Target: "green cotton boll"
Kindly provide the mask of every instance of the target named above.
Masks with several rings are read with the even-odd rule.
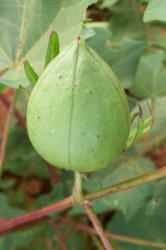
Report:
[[[117,158],[125,146],[128,138],[130,123],[128,102],[123,89],[115,75],[111,69],[95,51],[88,46],[84,40],[79,39],[73,43],[71,47],[65,50],[56,57],[47,67],[39,78],[37,83],[33,90],[29,100],[27,114],[27,123],[28,133],[32,144],[38,153],[47,161],[51,164],[60,168],[83,172],[89,172],[101,169],[107,166]]]

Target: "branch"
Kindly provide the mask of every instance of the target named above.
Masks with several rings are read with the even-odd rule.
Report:
[[[116,234],[108,233],[110,232],[105,232],[105,235],[110,238],[115,240],[129,243],[139,245],[141,245],[155,247],[163,248],[166,247],[166,244],[155,242],[144,240],[136,238],[124,236]],[[71,221],[61,217],[61,221],[66,224],[70,226],[71,227],[76,228],[80,230],[85,231],[91,234],[97,234],[97,233],[94,229],[87,225],[78,224],[78,223]]]
[[[96,215],[90,207],[86,205],[82,205],[85,211],[92,223],[96,231],[96,232],[100,238],[102,242],[105,247],[106,250],[113,250],[113,249],[110,244],[110,243],[107,238],[105,234],[104,233],[102,226]]]
[[[84,209],[86,213],[91,221],[100,239],[103,244],[103,245],[106,249],[107,250],[112,250],[112,249],[109,242],[105,236],[103,232],[103,229],[101,224],[96,215],[90,207],[91,205],[92,204],[88,202],[90,201],[85,201],[83,195],[82,182],[82,178],[81,174],[77,171],[75,173],[75,181],[73,191],[73,198],[76,202],[76,203],[81,205]],[[96,239],[95,240],[93,236],[94,244],[98,243],[97,242]],[[100,248],[101,249],[102,245]],[[100,242],[99,243],[100,245]]]
[[[19,216],[9,220],[6,220],[8,221],[1,224],[0,225],[0,235],[1,235],[7,231],[13,229],[17,227],[22,226],[31,222],[37,221],[52,213],[59,211],[63,209],[66,209],[74,205],[74,202],[72,197],[68,197],[63,200],[57,202],[48,206],[42,208],[26,214]]]
[[[6,147],[7,140],[10,127],[11,123],[12,115],[15,108],[16,100],[18,96],[18,94],[19,92],[15,90],[13,97],[13,99],[10,105],[7,115],[6,121],[5,123],[3,132],[2,137],[0,148],[0,174],[2,171],[2,165],[4,160]]]
[[[95,233],[90,233],[90,235],[94,244],[97,248],[99,250],[104,250],[104,246],[102,244],[100,240],[97,236],[98,235],[93,234]]]
[[[0,233],[4,232],[8,230],[13,229],[18,226],[24,225],[29,223],[30,222],[34,222],[54,212],[59,211],[63,209],[71,207],[76,204],[76,203],[73,198],[74,197],[68,197],[68,198],[48,206],[40,209],[15,218],[10,220],[9,220],[1,225],[0,226]],[[99,198],[110,194],[128,189],[151,181],[159,179],[166,176],[166,167],[162,168],[154,171],[144,175],[123,182],[119,184],[114,185],[105,189],[101,190],[97,192],[93,192],[86,195],[85,198],[87,200],[91,200]]]
[[[98,191],[94,192],[92,192],[86,195],[86,199],[89,200],[97,199],[98,198],[112,194],[118,192],[129,189],[130,188],[136,187],[136,186],[144,184],[152,181],[155,180],[159,179],[163,177],[166,177],[166,165],[165,167],[153,171],[144,175],[136,177],[120,183],[114,185]]]
[[[6,220],[8,219],[6,219],[2,217],[0,217],[0,224],[2,224],[8,221]]]

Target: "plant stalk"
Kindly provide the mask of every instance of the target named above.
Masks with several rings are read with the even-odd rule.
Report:
[[[13,99],[11,103],[7,114],[7,118],[5,123],[3,132],[2,137],[2,139],[0,147],[0,176],[2,173],[2,167],[5,155],[7,141],[10,128],[12,118],[14,110],[15,110],[16,101],[18,97],[19,91],[17,90],[15,90],[13,97]]]
[[[76,202],[80,204],[82,203],[83,199],[82,184],[82,178],[81,174],[77,171],[75,173],[75,180],[73,192],[73,197]]]
[[[89,200],[97,199],[101,197],[105,196],[118,192],[132,188],[137,186],[140,185],[159,179],[163,177],[166,177],[166,165],[165,167],[158,169],[144,175],[136,177],[120,183],[114,185],[98,191],[94,192],[92,192],[86,195],[86,199]]]
[[[31,222],[38,221],[38,220],[43,218],[48,215],[61,210],[66,209],[73,206],[75,203],[73,199],[74,198],[70,196],[62,200],[48,206],[41,208],[29,213],[16,217],[12,219],[8,220],[0,225],[0,235],[1,235],[7,231],[27,224]]]
[[[113,248],[111,246],[109,241],[106,236],[104,232],[101,224],[93,210],[93,209],[88,206],[89,205],[84,204],[83,207],[85,211],[93,225],[95,229],[103,244],[106,250],[113,250]]]
[[[16,228],[16,227],[28,224],[30,222],[34,222],[54,212],[74,206],[76,203],[73,197],[69,197],[65,198],[65,199],[42,208],[18,217],[11,219],[6,222],[2,223],[0,226],[0,235],[4,232]],[[147,174],[128,180],[112,186],[108,187],[108,188],[87,194],[84,199],[89,201],[114,193],[129,189],[130,188],[155,180],[159,179],[163,177],[166,177],[166,165],[165,167],[153,171]]]
[[[105,235],[110,238],[115,240],[118,241],[129,243],[137,245],[147,246],[157,248],[162,248],[162,250],[165,246],[166,248],[166,244],[158,242],[154,242],[141,239],[125,236],[111,233],[107,232],[105,232]],[[65,224],[70,226],[71,227],[79,229],[77,230],[85,231],[91,234],[95,234],[97,233],[96,230],[89,226],[88,225],[80,224],[76,222],[71,221],[64,218],[60,218],[61,221]]]

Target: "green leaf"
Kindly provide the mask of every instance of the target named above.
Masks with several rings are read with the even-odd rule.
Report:
[[[99,54],[112,68],[115,73],[119,79],[123,87],[127,88],[132,85],[135,76],[138,63],[141,56],[149,47],[149,45],[147,42],[143,41],[124,40],[122,45],[121,46],[118,50],[112,50],[110,46],[106,43],[110,35],[110,32],[106,29],[102,27],[93,27],[96,33],[96,35],[91,38],[87,40],[89,45],[96,50]]]
[[[157,21],[155,20],[166,22],[166,1],[164,0],[149,0],[149,2],[146,10],[145,11],[143,21],[146,22]]]
[[[3,190],[7,190],[13,188],[13,187],[15,184],[16,180],[13,178],[8,178],[6,179],[1,179],[0,184],[0,188]]]
[[[0,71],[6,68],[9,68],[9,73],[4,75],[1,82],[6,85],[16,87],[21,85],[25,88],[28,84],[23,69],[22,62],[24,58],[30,61],[37,72],[40,73],[43,68],[44,59],[47,47],[49,34],[51,30],[56,30],[60,38],[61,50],[72,43],[73,40],[77,38],[80,34],[84,17],[84,13],[87,6],[95,2],[97,0],[63,0],[65,1],[57,0],[50,0],[46,1],[42,0],[31,0],[30,2],[27,0],[13,0],[12,2],[9,0],[3,0],[0,4],[1,23],[0,32],[2,39],[0,41]]]
[[[23,175],[34,174],[40,177],[49,177],[49,174],[47,169],[42,160],[33,149],[28,137],[22,129],[18,127],[13,127],[9,135],[7,147],[6,156],[4,163],[4,171],[6,170],[16,175],[22,176]]]
[[[166,94],[166,83],[165,85],[166,79],[166,70],[164,66],[164,63],[166,58],[165,54],[161,51],[159,52],[154,52],[143,56],[140,60],[134,82],[130,89],[131,93],[136,96],[145,98],[148,97],[152,97],[161,96]]]
[[[124,155],[120,161],[115,163],[110,167],[107,168],[92,175],[88,180],[89,181],[84,181],[84,187],[86,191],[96,191],[118,183],[140,175],[142,175],[155,169],[154,164],[150,161],[144,158],[138,158],[136,159],[130,158],[125,159]],[[94,200],[93,205],[94,203],[94,209],[96,213],[99,213],[112,210],[117,209],[121,210],[125,215],[128,220],[135,215],[135,214],[144,204],[153,191],[153,183],[149,183],[144,185],[143,185],[127,190],[113,194]],[[81,213],[80,207],[73,207],[72,214]]]
[[[0,93],[4,90],[6,86],[5,86],[2,84],[0,84]]]
[[[146,25],[147,36],[148,40],[152,45],[153,46],[156,48],[156,47],[162,49],[166,51],[166,34],[165,30],[166,28],[166,24],[164,23],[162,23],[162,25],[159,23],[156,23],[152,24]]]
[[[89,241],[87,245],[86,246],[86,241],[84,239],[83,235],[80,231],[76,230],[71,234],[70,233],[70,237],[68,237],[66,241],[68,248],[69,249],[73,250],[77,249],[81,250],[88,249],[89,247]],[[81,245],[80,243],[81,241]]]
[[[27,250],[31,249],[34,250],[38,249],[43,250],[47,249],[47,244],[48,238],[50,242],[50,246],[53,242],[54,240],[53,233],[51,236],[50,234],[51,228],[50,228],[48,223],[45,223],[40,225],[34,226],[25,230],[23,228],[21,231],[12,233],[9,234],[0,238],[0,249],[20,250],[25,249],[23,250]],[[54,246],[55,248],[56,244],[54,241]],[[52,239],[51,237],[52,235]]]
[[[105,53],[105,59],[110,65],[115,73],[118,77],[120,81],[124,88],[127,88],[133,84],[133,81],[135,76],[138,63],[141,56],[149,47],[148,43],[143,41],[139,41],[125,40],[119,50],[115,51],[110,51],[110,53]]]
[[[130,96],[127,96],[128,101],[130,110],[130,111],[134,110],[132,109],[136,107],[137,103],[136,99]]]
[[[25,88],[21,86],[20,85],[20,89],[23,93],[27,99],[28,100],[30,96],[30,92]]]
[[[119,48],[124,40],[126,39],[135,40],[145,40],[146,38],[146,31],[145,26],[142,21],[143,16],[140,10],[140,7],[137,0],[124,0],[126,1],[121,0],[111,7],[111,12],[110,27],[112,34],[110,41],[113,47],[115,48]]]
[[[166,178],[156,183],[156,185],[154,193],[150,200],[139,210],[131,220],[127,221],[125,216],[119,212],[113,217],[112,222],[109,223],[107,227],[108,229],[112,233],[120,234],[126,236],[138,238],[151,241],[155,241],[165,243],[166,227],[165,228],[166,222],[166,218],[165,214],[166,206],[165,192],[166,188]],[[150,247],[140,246],[127,243],[120,243],[120,241],[118,245],[126,247],[123,249],[134,250],[146,250],[151,249]],[[160,247],[155,249],[161,249]],[[161,248],[164,249],[166,248]]]
[[[81,35],[81,39],[82,37],[85,41],[86,40],[94,36],[96,33],[93,29],[85,25],[83,25]]]
[[[111,35],[111,33],[108,29],[108,24],[104,22],[100,22],[99,24],[95,22],[94,22],[87,24],[87,27],[92,28],[94,30],[95,34],[94,36],[89,38],[87,41],[87,43],[101,55],[102,55],[103,51],[107,49],[106,43],[108,39]]]
[[[38,79],[38,76],[34,70],[31,66],[29,62],[26,60],[22,63],[24,63],[24,67],[26,76],[32,86],[36,86],[35,85]]]
[[[49,39],[47,53],[45,61],[45,68],[59,53],[59,41],[58,34],[54,31],[52,31]]]
[[[19,88],[19,86],[27,87],[29,84],[29,83],[25,75],[23,64],[23,62],[21,66],[20,64],[18,68],[9,68],[9,70],[4,74],[3,75],[0,79],[0,83],[4,85],[6,86],[4,87],[8,86],[14,88]]]
[[[10,206],[9,205],[7,201],[7,197],[4,194],[0,193],[0,217],[3,217],[7,219],[11,219],[17,216],[21,215],[25,213],[24,211],[18,208],[14,208]]]

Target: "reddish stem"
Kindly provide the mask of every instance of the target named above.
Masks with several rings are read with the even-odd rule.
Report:
[[[125,181],[114,185],[110,187],[105,188],[102,190],[97,191],[87,194],[86,199],[89,200],[97,199],[101,197],[102,197],[118,192],[132,188],[152,181],[155,180],[159,179],[163,177],[166,177],[166,166],[159,169],[153,171],[144,175],[139,176]]]
[[[158,247],[162,248],[166,247],[166,244],[155,242],[144,240],[136,238],[130,237],[125,236],[111,233],[107,232],[105,232],[105,235],[110,238],[115,240],[129,243],[139,245],[149,246],[154,247]],[[79,224],[76,222],[71,221],[64,218],[61,218],[61,221],[66,224],[70,226],[71,227],[76,228],[80,230],[85,231],[91,234],[97,234],[96,230],[87,225]]]
[[[0,224],[2,224],[8,221],[8,220],[2,217],[0,217]]]
[[[83,207],[85,211],[93,225],[96,231],[96,232],[98,235],[106,250],[113,250],[113,249],[110,244],[110,243],[107,238],[104,232],[101,224],[96,215],[93,211],[92,208],[88,207],[87,205],[83,205]]]
[[[2,165],[4,160],[5,154],[6,146],[8,135],[9,130],[12,116],[13,111],[15,107],[15,103],[17,94],[15,90],[14,96],[13,94],[13,99],[10,105],[7,115],[6,121],[5,123],[3,132],[2,137],[0,148],[0,173],[2,170]]]
[[[16,218],[12,219],[0,226],[0,232],[15,228],[17,226],[21,225],[26,224],[30,221],[35,221],[46,216],[47,215],[53,213],[55,208],[55,211],[59,211],[59,210],[73,206],[75,203],[72,197],[69,197],[65,199],[49,206],[41,209]],[[106,189],[91,193],[86,195],[85,197],[86,201],[88,199],[92,200],[109,194],[117,192],[140,185],[153,180],[156,180],[162,177],[166,176],[166,167],[163,168],[159,169],[158,169],[149,173],[145,175],[134,178],[127,181],[122,182],[122,183],[111,186]],[[58,210],[56,210],[57,208],[58,206]],[[41,211],[41,216],[40,214]]]
[[[2,232],[5,232],[13,228],[24,225],[31,222],[36,221],[43,218],[48,215],[55,212],[59,211],[63,209],[66,209],[74,205],[74,202],[72,197],[69,197],[55,203],[45,207],[37,210],[15,218],[8,221],[0,225],[0,234],[1,236]]]

